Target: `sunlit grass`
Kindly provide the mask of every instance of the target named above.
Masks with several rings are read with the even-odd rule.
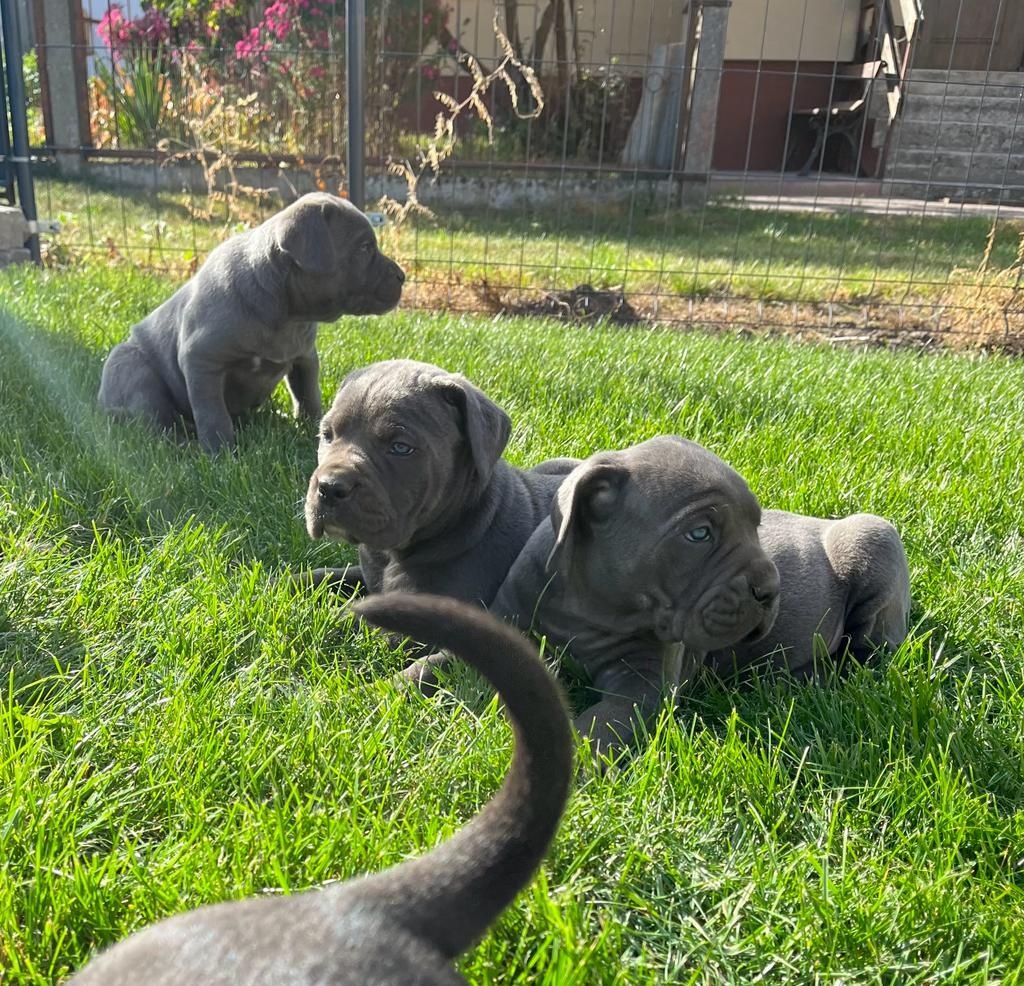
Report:
[[[581,779],[543,873],[460,966],[472,983],[720,983],[1014,983],[1024,976],[1024,525],[1024,364],[1001,358],[836,352],[824,348],[722,337],[399,312],[381,319],[349,319],[321,331],[325,398],[349,368],[394,355],[425,359],[465,373],[508,409],[515,425],[507,456],[520,465],[553,455],[580,455],[671,431],[703,442],[742,471],[765,504],[826,515],[871,509],[892,519],[908,544],[914,599],[912,639],[889,660],[828,688],[765,680],[752,688],[702,686],[662,717],[646,749],[618,773]],[[123,266],[66,272],[8,271],[0,276],[0,611],[0,977],[5,984],[55,984],[95,949],[160,916],[208,901],[306,887],[380,868],[427,849],[473,814],[505,772],[511,740],[499,709],[475,677],[456,675],[454,696],[409,701],[386,682],[404,660],[376,635],[353,629],[327,599],[293,597],[271,578],[289,565],[351,558],[348,549],[307,540],[298,507],[315,452],[311,432],[284,417],[285,398],[241,428],[239,455],[215,460],[99,416],[93,402],[103,353],[174,286]]]
[[[998,222],[991,251],[986,252],[991,224],[987,219],[969,216],[938,219],[919,215],[797,214],[763,212],[722,204],[681,209],[643,200],[624,205],[566,203],[505,212],[462,206],[454,192],[435,207],[438,222],[385,230],[381,240],[419,280],[527,290],[566,289],[586,282],[597,288],[622,287],[628,294],[688,298],[714,297],[809,303],[911,303],[944,299],[952,282],[984,283],[1016,262],[1022,228],[1018,222]],[[281,202],[274,196],[259,204],[240,198],[233,209],[189,194],[159,193],[42,178],[38,188],[40,213],[61,220],[64,231],[50,238],[54,261],[125,262],[185,274],[221,239],[272,212]],[[987,255],[984,272],[977,269]]]

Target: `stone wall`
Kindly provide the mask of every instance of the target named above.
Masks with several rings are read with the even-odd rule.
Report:
[[[0,206],[0,269],[14,263],[30,261],[30,251],[24,246],[28,233],[28,225],[20,209],[16,207],[6,206]]]

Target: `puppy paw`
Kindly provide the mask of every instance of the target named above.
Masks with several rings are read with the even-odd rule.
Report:
[[[435,695],[440,687],[434,668],[428,659],[418,659],[394,676],[395,683],[401,687],[413,687],[426,697],[431,697]]]

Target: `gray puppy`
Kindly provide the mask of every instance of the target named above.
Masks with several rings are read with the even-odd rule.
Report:
[[[510,571],[491,608],[495,615],[542,633],[582,671],[602,698],[576,718],[575,726],[602,754],[631,741],[638,722],[656,714],[665,693],[691,679],[707,653],[737,641],[761,639],[775,620],[779,590],[778,573],[759,542],[760,505],[740,475],[707,449],[681,438],[663,435],[624,450],[598,453],[582,462],[560,486],[549,523],[539,526]]]
[[[577,460],[552,459],[528,471],[515,469],[501,458],[511,430],[508,415],[467,379],[432,365],[406,359],[373,363],[346,376],[321,424],[318,463],[310,478],[305,503],[306,527],[311,538],[332,537],[358,546],[360,565],[344,569],[320,569],[311,574],[314,582],[326,580],[352,588],[362,585],[371,593],[397,590],[434,593],[488,605],[524,544],[548,512],[556,489]]]
[[[515,730],[517,749],[506,781],[487,807],[454,837],[426,855],[379,874],[298,895],[227,902],[176,915],[139,932],[104,953],[69,981],[71,986],[437,986],[466,982],[449,963],[487,929],[534,873],[553,838],[567,798],[572,767],[572,740],[565,707],[556,684],[524,637],[476,608],[434,596],[377,596],[361,604],[358,612],[368,621],[454,650],[489,678],[503,700]]]
[[[365,216],[348,201],[325,193],[308,193],[254,229],[232,237],[214,249],[194,277],[132,329],[128,340],[114,347],[103,366],[99,404],[111,413],[139,416],[166,430],[183,421],[194,424],[201,446],[211,452],[235,444],[233,418],[265,402],[283,378],[292,396],[295,414],[316,421],[322,412],[316,344],[317,322],[333,321],[343,314],[383,314],[399,302],[405,274],[397,264],[379,251],[373,229]]]
[[[897,648],[907,635],[910,605],[909,571],[903,544],[894,527],[880,516],[859,513],[839,520],[827,520],[768,509],[762,516],[760,540],[780,572],[781,590],[778,618],[768,634],[756,642],[742,642],[709,655],[709,665],[722,676],[769,658],[773,667],[786,669],[797,678],[808,678],[848,654],[862,663],[879,647]]]

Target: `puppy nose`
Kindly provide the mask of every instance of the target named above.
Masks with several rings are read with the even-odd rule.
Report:
[[[406,279],[406,275],[403,269],[399,266],[395,264],[395,269],[397,278],[400,284],[404,284]]]
[[[777,593],[776,589],[773,586],[750,582],[750,590],[752,595],[756,602],[766,607],[773,601]]]
[[[354,477],[343,475],[332,475],[320,479],[317,484],[318,496],[322,501],[335,502],[341,501],[348,497],[355,485]]]

